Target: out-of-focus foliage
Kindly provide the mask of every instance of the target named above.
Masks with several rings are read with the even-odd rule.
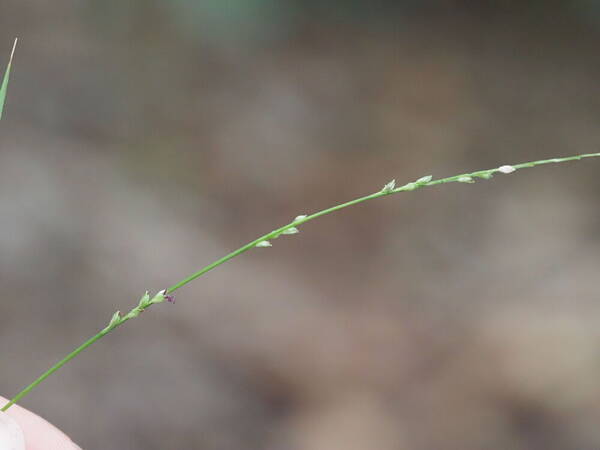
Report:
[[[592,25],[600,25],[600,3],[594,0],[506,0],[501,2],[490,0],[382,0],[375,2],[367,2],[359,0],[338,0],[325,2],[317,0],[244,0],[218,1],[174,0],[167,2],[148,2],[144,0],[129,0],[123,1],[107,0],[103,2],[91,2],[88,7],[97,12],[101,10],[109,21],[139,20],[140,15],[152,8],[156,13],[168,15],[180,31],[201,40],[207,39],[226,42],[235,41],[275,40],[289,37],[307,25],[329,20],[363,24],[367,21],[374,21],[391,26],[399,20],[408,20],[415,15],[469,15],[500,19],[507,14],[512,14],[516,10],[524,17],[535,17],[543,21],[559,15],[587,20]]]

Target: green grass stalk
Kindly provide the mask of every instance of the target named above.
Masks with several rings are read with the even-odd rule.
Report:
[[[172,300],[171,294],[209,271],[250,250],[259,247],[270,247],[272,240],[284,235],[295,234],[299,232],[298,227],[312,220],[348,207],[381,197],[431,186],[455,182],[466,183],[474,183],[478,179],[488,180],[496,174],[509,174],[518,170],[553,163],[560,163],[594,157],[600,157],[600,152],[580,155],[527,162],[514,165],[505,165],[496,168],[461,174],[435,180],[430,176],[425,176],[399,187],[395,187],[395,179],[388,183],[377,192],[307,215],[298,216],[295,220],[255,239],[230,253],[204,267],[165,290],[159,292],[152,297],[146,292],[139,301],[138,305],[123,316],[118,310],[111,319],[108,325],[59,361],[16,395],[7,403],[0,410],[5,411],[28,394],[43,381],[88,347],[127,321],[138,316],[146,309],[154,304]]]

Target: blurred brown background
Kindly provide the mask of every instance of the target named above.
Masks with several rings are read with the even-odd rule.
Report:
[[[107,323],[114,311],[132,308],[145,290],[158,291],[244,243],[300,215],[377,190],[393,177],[403,183],[431,173],[434,177],[542,158],[599,151],[600,135],[600,3],[593,1],[351,1],[249,0],[228,2],[183,0],[7,1],[0,3],[0,52],[5,62],[14,36],[20,36],[0,138],[0,349],[0,393],[10,396]],[[455,184],[374,201],[305,225],[299,235],[276,240],[273,248],[253,250],[178,291],[176,305],[160,305],[111,334],[50,379],[22,403],[66,431],[85,449],[338,450],[600,449],[600,303],[598,299],[600,161],[590,160],[520,172],[473,185]]]

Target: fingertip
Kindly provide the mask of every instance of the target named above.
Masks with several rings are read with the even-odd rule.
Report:
[[[25,437],[26,450],[81,450],[81,447],[77,446],[68,436],[43,418],[33,413],[18,405],[14,405],[5,413],[17,422],[21,428]],[[4,404],[8,401],[0,396],[0,404]]]
[[[22,429],[13,418],[4,412],[0,412],[0,448],[4,450],[25,450],[25,441]]]

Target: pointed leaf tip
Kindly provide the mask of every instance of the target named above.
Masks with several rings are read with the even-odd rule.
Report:
[[[12,61],[15,51],[18,40],[18,37],[15,37],[15,38],[11,52],[10,56],[9,63],[12,62]]]
[[[7,93],[8,82],[9,82],[11,66],[18,39],[19,38],[15,38],[7,66],[2,83],[0,86],[0,118],[1,120],[4,107],[6,97]]]

